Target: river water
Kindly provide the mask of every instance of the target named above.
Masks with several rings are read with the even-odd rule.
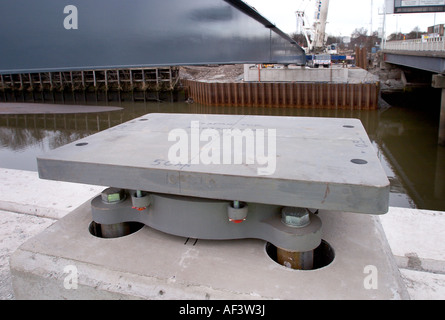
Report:
[[[361,120],[367,132],[391,184],[390,206],[445,211],[445,148],[437,146],[439,107],[436,96],[432,101],[420,105],[416,102],[415,95],[394,102],[392,107],[371,111],[276,108],[230,107],[209,107],[195,103],[187,104],[181,95],[166,94],[162,96],[150,94],[143,99],[138,99],[130,94],[110,95],[107,102],[103,93],[77,94],[59,92],[44,96],[37,96],[30,93],[20,94],[0,94],[0,102],[26,102],[110,106],[123,107],[121,111],[98,113],[74,114],[0,115],[0,167],[14,169],[37,171],[36,156],[47,151],[149,113],[192,113],[288,116],[356,118]]]

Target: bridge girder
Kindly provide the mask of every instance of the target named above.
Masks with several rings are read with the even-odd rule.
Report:
[[[14,0],[3,6],[0,12],[0,42],[2,46],[0,56],[0,73],[19,73],[145,67],[188,65],[255,63],[278,63],[303,65],[306,61],[303,49],[293,40],[250,6],[239,0],[134,0],[130,1],[114,0],[73,0],[69,1],[51,0],[32,1],[26,0]]]
[[[413,53],[384,52],[384,61],[388,63],[409,67],[431,72],[436,73],[445,73],[445,57],[432,55],[417,55]]]

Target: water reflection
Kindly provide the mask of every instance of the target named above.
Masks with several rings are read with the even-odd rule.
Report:
[[[44,101],[50,103],[85,104],[119,106],[124,110],[106,113],[65,115],[0,115],[0,167],[27,170],[37,170],[35,157],[39,154],[146,114],[155,112],[170,113],[198,113],[320,117],[357,118],[361,120],[375,148],[383,167],[391,182],[390,206],[415,207],[433,210],[445,210],[445,149],[437,146],[438,112],[425,112],[419,109],[394,107],[388,109],[375,111],[339,110],[275,108],[231,107],[208,107],[203,105],[185,103],[183,97],[177,94],[169,94],[162,96],[152,96],[148,95],[144,98],[128,95],[113,99],[95,96],[63,95],[57,92],[53,98]],[[30,101],[29,96],[22,99],[16,97],[16,101]],[[14,97],[8,96],[7,101],[13,101]],[[37,99],[37,102],[41,103],[43,99]]]

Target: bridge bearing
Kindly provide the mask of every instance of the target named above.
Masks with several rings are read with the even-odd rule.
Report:
[[[322,226],[321,219],[314,214],[308,212],[311,223],[301,228],[290,226],[282,222],[282,206],[253,203],[245,204],[238,209],[233,208],[233,202],[162,194],[149,193],[150,205],[144,211],[134,210],[131,197],[126,197],[124,201],[111,204],[103,202],[101,196],[95,197],[91,202],[92,215],[93,221],[101,225],[115,225],[132,221],[142,223],[159,231],[178,236],[210,240],[224,240],[252,238],[265,240],[280,248],[293,252],[305,252],[312,251],[320,245],[322,234]],[[233,223],[233,215],[235,210],[241,210],[242,217],[238,215],[236,219],[243,221],[239,223]],[[134,194],[131,190],[126,193]]]

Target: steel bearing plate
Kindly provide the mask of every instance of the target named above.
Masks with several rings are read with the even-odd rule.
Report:
[[[38,169],[40,178],[107,186],[166,194],[224,200],[237,200],[254,203],[376,214],[386,213],[388,209],[389,193],[389,182],[364,128],[358,119],[255,116],[236,115],[171,114],[149,114],[56,149],[38,157]],[[186,163],[175,164],[171,160],[172,154],[178,156],[184,150],[189,151]],[[242,146],[235,145],[234,133],[242,134]],[[242,154],[242,162],[237,165],[234,156]],[[232,134],[232,140],[224,140],[227,134]],[[232,141],[227,148],[226,141]],[[216,162],[218,152],[220,163]]]

